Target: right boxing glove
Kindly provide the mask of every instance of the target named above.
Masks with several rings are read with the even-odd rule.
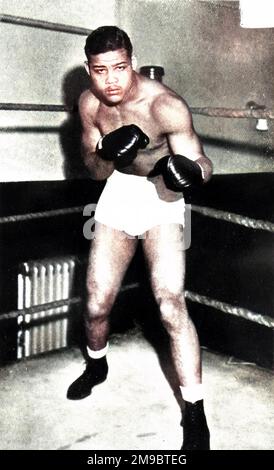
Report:
[[[139,149],[143,149],[149,144],[149,139],[147,135],[143,133],[141,129],[137,125],[131,124],[119,128],[102,137],[97,144],[96,150],[98,154],[102,159],[114,162],[116,168],[123,168],[131,164],[136,157]]]

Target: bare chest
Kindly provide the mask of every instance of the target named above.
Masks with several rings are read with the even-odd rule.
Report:
[[[133,124],[137,125],[149,137],[150,141],[147,149],[152,150],[160,146],[165,139],[151,112],[149,103],[143,103],[139,104],[129,105],[122,107],[108,107],[103,105],[99,107],[96,117],[95,122],[102,135],[105,135],[114,130],[122,126]]]
[[[100,106],[97,113],[95,123],[103,136],[114,130],[122,126],[133,124],[137,125],[149,138],[149,145],[144,149],[139,151],[137,157],[132,164],[124,169],[123,172],[143,176],[148,174],[153,168],[155,164],[160,158],[168,153],[168,147],[166,135],[163,132],[156,121],[151,111],[149,103],[141,103],[123,107],[115,107]]]

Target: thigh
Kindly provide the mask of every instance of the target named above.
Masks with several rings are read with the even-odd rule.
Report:
[[[96,235],[92,242],[89,257],[87,276],[87,286],[89,293],[99,292],[116,294],[119,290],[122,280],[136,250],[137,243],[137,239],[128,237],[122,232],[97,222],[96,227]]]
[[[159,291],[164,290],[176,294],[182,294],[184,289],[185,267],[185,254],[183,240],[183,226],[179,224],[163,224],[154,227],[148,231],[142,241],[143,245],[144,255],[149,269],[152,287],[155,294],[160,293]]]

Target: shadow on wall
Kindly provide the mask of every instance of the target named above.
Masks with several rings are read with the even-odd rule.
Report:
[[[60,142],[64,157],[64,174],[67,179],[84,178],[88,178],[89,174],[85,166],[81,157],[81,124],[79,115],[77,111],[78,101],[81,94],[84,90],[88,89],[90,85],[89,78],[84,68],[79,66],[70,70],[64,78],[63,85],[63,104],[68,107],[73,108],[72,112],[68,114],[68,119],[60,126]]]
[[[273,155],[274,149],[270,142],[268,140],[260,144],[245,142],[229,139],[207,136],[199,134],[199,136],[203,144],[210,145],[221,148],[226,148],[232,151],[236,151],[238,154],[247,152],[251,155],[266,157]]]

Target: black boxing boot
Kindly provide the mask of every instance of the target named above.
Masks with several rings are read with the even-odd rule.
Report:
[[[82,375],[71,384],[68,389],[67,394],[67,398],[71,400],[79,400],[84,398],[90,395],[93,387],[101,383],[106,379],[108,371],[108,366],[106,356],[98,359],[88,358],[86,362],[86,368]]]
[[[210,450],[210,435],[207,423],[203,405],[203,400],[199,400],[194,403],[189,402],[185,402],[185,410],[183,423],[184,435],[183,446],[182,444],[181,450]]]

